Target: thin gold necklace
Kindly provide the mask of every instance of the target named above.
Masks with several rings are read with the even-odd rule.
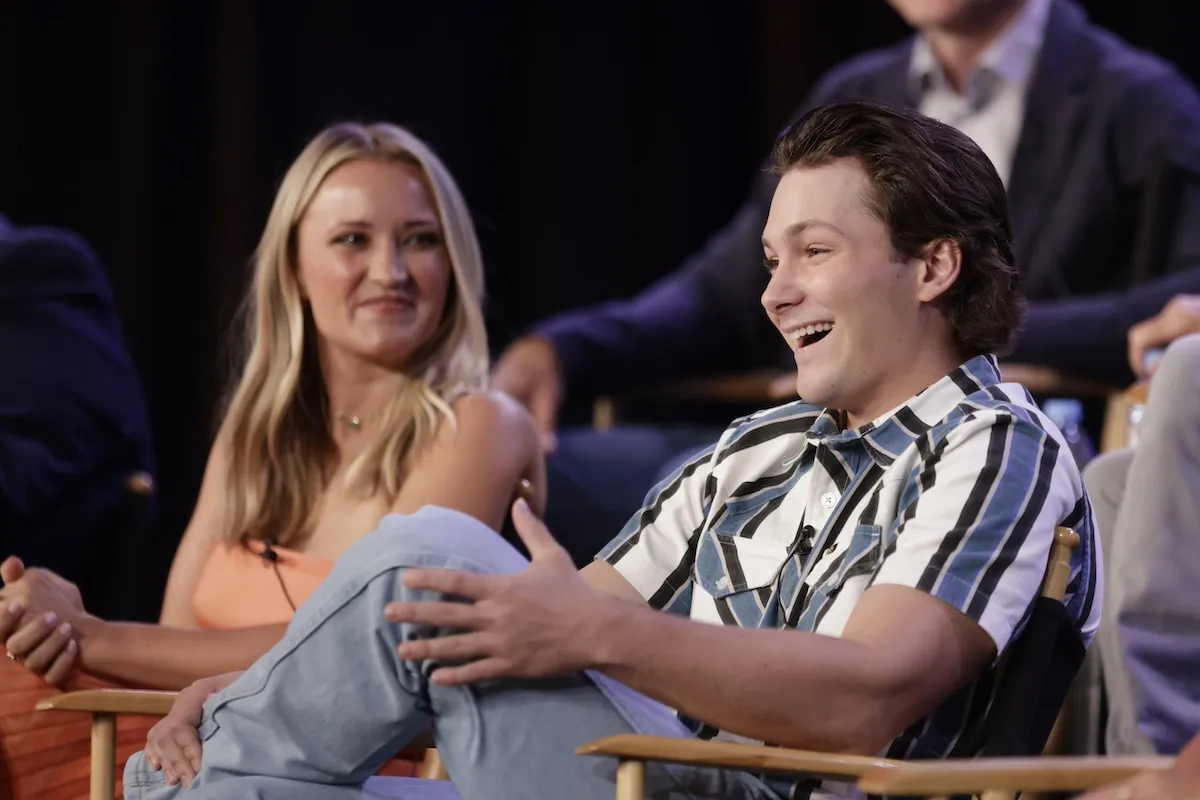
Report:
[[[357,415],[348,415],[340,412],[335,412],[335,419],[346,424],[351,430],[359,431],[365,419]]]

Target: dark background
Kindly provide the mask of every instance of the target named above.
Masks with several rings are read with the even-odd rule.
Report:
[[[336,119],[384,119],[408,126],[432,144],[456,175],[476,216],[488,268],[490,330],[495,352],[530,323],[553,311],[634,292],[671,269],[732,214],[777,131],[822,71],[859,50],[896,41],[907,29],[882,0],[631,0],[607,3],[362,0],[99,1],[0,0],[0,209],[18,224],[50,224],[76,230],[94,246],[110,270],[131,348],[145,381],[155,428],[160,496],[156,561],[164,571],[191,511],[214,425],[214,405],[224,385],[230,319],[248,275],[248,260],[281,174],[312,134]],[[1195,38],[1200,14],[1191,0],[1085,1],[1092,20],[1178,64],[1194,81],[1200,74]]]

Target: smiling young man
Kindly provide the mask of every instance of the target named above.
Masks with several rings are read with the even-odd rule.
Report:
[[[785,132],[776,147],[780,180],[762,238],[770,280],[762,305],[794,351],[800,401],[735,421],[713,448],[651,491],[643,508],[595,561],[581,572],[521,502],[513,508],[517,527],[533,555],[530,564],[476,522],[440,508],[392,518],[345,554],[326,583],[297,614],[284,642],[198,709],[197,691],[163,723],[171,741],[202,740],[202,766],[189,797],[334,798],[398,796],[489,798],[612,798],[614,764],[572,755],[576,747],[600,736],[627,732],[734,737],[843,752],[930,758],[969,751],[993,668],[1019,632],[1039,589],[1056,525],[1079,531],[1066,609],[1086,641],[1100,618],[1098,555],[1082,481],[1063,440],[1020,386],[1000,384],[994,354],[1005,349],[1021,317],[1003,185],[988,159],[964,134],[912,112],[848,103],[817,109]],[[653,766],[648,773],[648,797],[777,799],[811,795],[815,786],[711,770]],[[397,784],[368,777],[430,720],[454,786]],[[127,798],[160,798],[175,792],[138,756],[126,768]],[[191,778],[183,747],[155,749],[149,760]]]

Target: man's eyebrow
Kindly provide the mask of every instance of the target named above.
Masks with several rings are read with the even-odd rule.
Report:
[[[840,235],[844,235],[841,230],[834,225],[830,223],[814,219],[809,219],[793,223],[785,228],[782,235],[784,241],[790,240],[802,234],[806,229],[819,227],[828,229]],[[761,238],[763,246],[770,246],[765,235]]]

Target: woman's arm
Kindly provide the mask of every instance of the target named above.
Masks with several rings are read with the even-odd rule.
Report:
[[[78,638],[81,665],[90,673],[148,688],[179,689],[205,677],[247,668],[285,635],[285,623],[234,630],[196,630],[191,601],[205,563],[220,534],[221,487],[219,478],[225,468],[223,437],[219,435],[210,455],[197,506],[173,562],[160,625],[108,622],[87,614],[81,605],[70,602],[61,578],[34,570],[17,584],[27,584],[19,597],[28,613],[56,612],[59,620],[70,622]],[[541,453],[533,423],[525,410],[505,394],[492,393],[467,396],[454,403],[457,425],[443,424],[429,446],[417,457],[392,510],[407,514],[427,505],[445,506],[474,516],[498,531],[503,525],[518,481],[526,476],[535,484],[539,505],[544,505],[545,483]]]
[[[246,670],[285,635],[287,623],[223,630],[201,630],[121,622],[107,622],[92,618],[82,624],[80,649],[82,666],[89,673],[144,688],[167,689],[182,689],[203,678]]]
[[[519,480],[529,478],[537,495],[536,505],[543,509],[545,502],[545,474],[541,451],[534,423],[526,410],[509,396],[498,391],[461,397],[453,406],[457,421],[454,425],[445,420],[430,445],[415,459],[391,511],[407,515],[429,505],[445,507],[471,515],[498,531],[504,526]]]
[[[32,568],[4,590],[23,606],[22,631],[41,624],[44,635],[27,647],[30,653],[41,642],[57,634],[57,627],[44,625],[44,615],[53,611],[57,623],[69,622],[78,645],[77,662],[88,672],[144,688],[181,689],[202,678],[247,668],[282,637],[287,628],[285,623],[234,630],[197,630],[191,603],[204,565],[220,537],[221,477],[226,467],[224,437],[219,434],[210,454],[195,510],[173,560],[161,618],[162,626],[106,621],[87,614],[73,585],[56,575]],[[45,675],[46,668],[34,670]]]
[[[193,609],[193,598],[204,567],[221,534],[219,519],[223,489],[222,478],[228,467],[227,438],[223,430],[218,434],[211,449],[193,514],[177,548],[169,574],[160,617],[160,624],[188,628],[196,627],[197,623]]]
[[[85,670],[108,677],[153,688],[182,688],[201,678],[247,668],[281,638],[287,629],[285,624],[230,630],[192,630],[191,598],[200,572],[217,535],[218,479],[225,461],[219,438],[210,460],[195,514],[174,561],[161,626],[89,621],[84,624],[81,652]],[[535,488],[537,508],[545,508],[545,469],[534,425],[526,410],[506,395],[491,393],[466,396],[455,402],[456,425],[444,422],[430,446],[416,458],[392,510],[409,514],[426,505],[437,505],[463,511],[499,531],[507,517],[518,480],[529,479]]]
[[[159,626],[88,619],[81,623],[80,658],[85,671],[116,680],[150,688],[181,689],[202,678],[246,669],[280,639],[286,631],[286,623],[227,630],[196,630],[193,600],[203,569],[214,547],[219,546],[222,485],[221,478],[227,467],[226,437],[223,432],[218,435],[211,450],[193,516],[181,540],[170,570]]]

